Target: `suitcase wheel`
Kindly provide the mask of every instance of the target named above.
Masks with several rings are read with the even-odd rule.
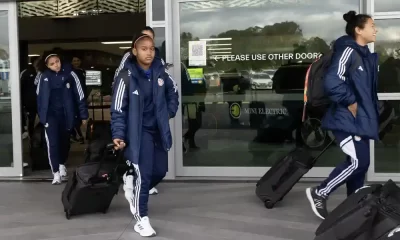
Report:
[[[102,213],[105,214],[108,212],[108,208],[107,208],[103,210]]]
[[[65,210],[65,215],[67,220],[70,220],[71,216],[71,213],[68,209],[66,212]]]
[[[273,208],[275,204],[269,201],[265,201],[265,203],[264,204],[267,209],[272,209]]]

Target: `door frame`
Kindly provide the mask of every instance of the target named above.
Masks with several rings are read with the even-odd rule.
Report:
[[[17,3],[12,1],[7,2],[0,2],[0,10],[4,10],[8,11],[8,25],[9,47],[11,92],[12,124],[12,139],[9,140],[13,142],[13,167],[0,167],[0,177],[22,177],[23,175],[22,145],[21,128],[20,85],[19,77],[20,73],[19,69],[18,30],[18,18]]]
[[[391,179],[395,181],[400,182],[400,173],[380,173],[376,172],[375,167],[375,142],[371,140],[370,143],[370,149],[371,159],[370,166],[368,171],[367,176],[368,181],[377,182],[382,182]],[[400,19],[400,11],[386,12],[374,12],[375,6],[375,0],[370,0],[365,3],[366,5],[366,12],[372,16],[376,20],[381,20]],[[400,101],[400,93],[378,93],[379,100]],[[373,43],[369,45],[369,47],[371,52],[375,52],[375,44]]]
[[[176,168],[176,176],[179,177],[249,177],[249,178],[262,176],[271,167],[228,167],[224,166],[218,167],[187,167],[183,165],[183,153],[181,144],[183,131],[182,126],[182,109],[181,111],[182,104],[180,105],[173,123],[175,144],[173,148]],[[181,91],[181,72],[180,38],[180,9],[179,4],[187,2],[203,2],[208,0],[176,0],[172,2],[172,22],[173,62],[174,66],[173,71],[173,75],[176,80],[180,93]],[[304,177],[309,178],[326,178],[333,169],[333,167],[315,167],[308,172]],[[361,4],[363,0],[360,0],[360,10],[364,8],[364,4]],[[181,104],[183,102],[181,94],[179,98]]]

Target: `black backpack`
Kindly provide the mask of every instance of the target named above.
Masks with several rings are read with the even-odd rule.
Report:
[[[323,116],[328,108],[331,102],[327,95],[325,94],[324,87],[325,73],[326,75],[327,70],[331,64],[331,62],[334,51],[330,50],[330,51],[323,55],[319,58],[314,61],[309,67],[306,75],[304,89],[304,101],[303,122],[305,119],[305,115],[306,111],[317,112],[319,116]],[[351,65],[350,71],[354,71],[360,66],[361,60],[360,56],[358,54],[354,54],[357,58],[356,63]]]

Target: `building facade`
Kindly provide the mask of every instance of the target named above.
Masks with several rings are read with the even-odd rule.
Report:
[[[177,82],[181,96],[181,104],[177,116],[170,121],[175,143],[169,154],[169,167],[168,178],[190,177],[203,178],[256,178],[262,176],[273,163],[297,145],[308,147],[315,155],[329,144],[332,138],[330,134],[319,130],[319,119],[312,117],[302,123],[304,77],[308,64],[322,53],[328,51],[336,38],[344,34],[345,23],[342,16],[350,10],[372,15],[379,30],[376,43],[370,45],[370,50],[379,53],[379,99],[390,103],[394,109],[395,118],[400,115],[400,27],[400,4],[393,0],[252,0],[217,0],[213,1],[197,0],[146,0],[146,23],[154,28],[157,40],[162,42],[166,62],[173,65],[168,69]],[[0,153],[0,176],[22,176],[21,138],[18,51],[17,6],[14,2],[0,3],[0,31],[5,34],[0,35],[0,131]],[[400,121],[396,120],[383,139],[378,142],[370,141],[371,163],[367,180],[374,181],[393,179],[400,180],[400,165],[397,161],[400,155]],[[336,144],[330,146],[315,167],[305,176],[311,178],[326,177],[337,163],[345,157]]]

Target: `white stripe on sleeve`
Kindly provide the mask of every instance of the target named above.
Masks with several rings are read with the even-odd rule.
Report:
[[[38,72],[35,78],[34,83],[36,85],[38,85],[41,77],[43,75],[39,72]]]
[[[20,79],[21,79],[23,75],[27,70],[26,68],[25,70],[23,70],[20,74]],[[36,78],[35,79],[36,81]]]
[[[41,84],[40,78],[41,78],[41,74],[37,74],[40,75],[40,76],[37,76],[38,80],[36,91],[36,94],[39,95],[40,87],[40,82]],[[36,82],[36,79],[35,80]]]
[[[119,72],[123,69],[126,61],[130,55],[130,52],[127,52],[123,57],[118,68],[116,70],[114,77],[114,79],[118,76]]]
[[[114,106],[114,110],[119,111],[117,112],[122,112],[122,105],[124,96],[125,88],[126,88],[123,79],[121,79],[118,86],[116,94]]]
[[[173,79],[167,70],[165,69],[166,74],[167,72],[168,77],[172,82],[175,93],[176,92],[178,91],[178,85],[177,84]]]
[[[353,52],[353,49],[349,47],[347,47],[343,52],[341,57],[339,61],[338,71],[337,74],[341,80],[345,81],[346,79],[346,77],[344,75],[346,71],[346,67],[347,61],[348,61],[350,57],[352,52]]]
[[[74,73],[76,72],[71,72],[71,74],[73,77],[75,81],[79,96],[79,97],[80,102],[83,98],[84,100],[84,95],[80,82],[79,77]]]

